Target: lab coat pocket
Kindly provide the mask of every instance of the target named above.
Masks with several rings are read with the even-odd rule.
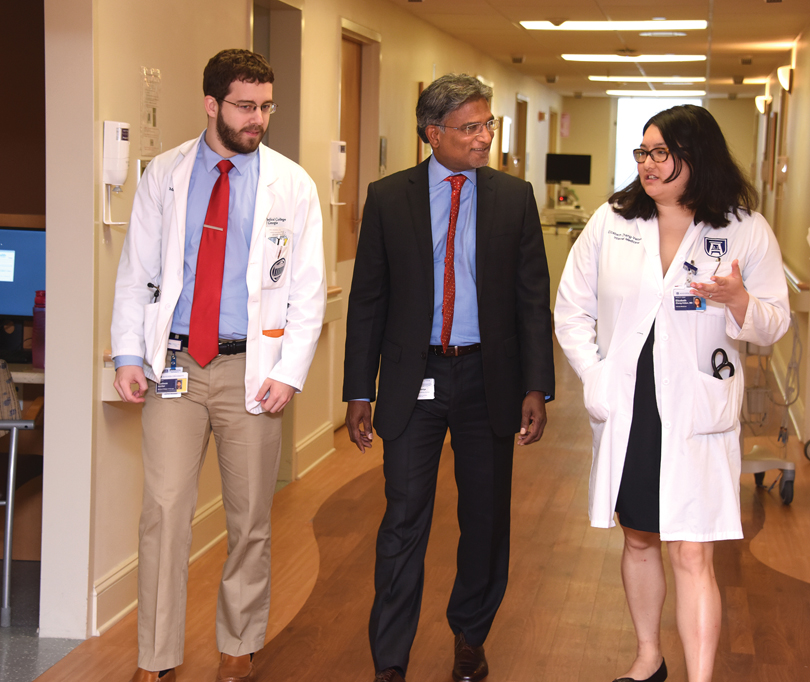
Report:
[[[711,375],[696,370],[693,374],[694,392],[694,398],[691,402],[693,415],[692,435],[703,435],[727,432],[735,428],[738,422],[740,413],[743,393],[743,374],[739,373],[725,379],[718,379]]]
[[[289,278],[288,272],[290,265],[292,246],[292,236],[276,237],[281,243],[277,243],[268,239],[265,246],[264,263],[262,278],[262,289],[273,289],[283,287]]]
[[[596,422],[605,422],[609,416],[610,410],[607,398],[607,383],[605,374],[607,370],[606,365],[609,360],[601,360],[583,372],[582,376],[584,400],[584,405],[592,420]]]
[[[283,330],[267,330],[263,332],[261,339],[261,360],[260,364],[261,370],[261,383],[265,378],[269,376],[281,358],[281,354],[283,338]]]
[[[153,355],[155,351],[156,343],[156,332],[158,312],[160,304],[159,302],[154,302],[149,304],[144,305],[144,336],[145,350],[144,357],[147,363],[151,365],[153,361]]]

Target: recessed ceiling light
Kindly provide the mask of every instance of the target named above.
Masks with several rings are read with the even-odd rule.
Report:
[[[588,80],[603,82],[620,82],[643,83],[678,83],[683,84],[697,82],[705,82],[706,77],[650,77],[634,76],[630,77],[614,76],[588,76]]]
[[[761,85],[766,84],[770,81],[767,77],[760,77],[756,78],[743,78],[743,85]]]
[[[611,96],[634,97],[702,97],[706,94],[704,90],[638,90],[607,90],[606,94]]]
[[[658,31],[669,30],[673,31],[702,30],[707,28],[707,21],[703,20],[673,21],[662,20],[658,21],[565,21],[556,25],[550,21],[520,21],[521,25],[528,30],[565,31]]]
[[[611,54],[562,54],[561,57],[567,61],[590,62],[657,62],[661,63],[674,62],[693,62],[706,61],[706,55],[640,55],[630,56]]]

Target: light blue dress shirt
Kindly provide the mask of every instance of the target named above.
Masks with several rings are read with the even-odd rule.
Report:
[[[229,196],[228,229],[220,310],[219,337],[225,339],[246,339],[248,322],[247,305],[248,295],[246,276],[259,174],[260,155],[257,150],[251,153],[235,155],[229,159],[234,165],[229,174],[230,191]],[[178,334],[188,335],[196,274],[196,263],[207,208],[213,187],[220,174],[216,166],[223,158],[208,146],[203,131],[190,178],[186,218],[183,287],[173,315],[171,331]],[[116,369],[124,365],[143,365],[143,359],[136,356],[117,356],[114,360]]]
[[[460,205],[454,242],[455,292],[454,313],[450,341],[450,346],[480,343],[476,281],[476,227],[477,205],[477,177],[475,169],[461,173],[467,178],[461,188]],[[428,167],[429,192],[433,247],[434,289],[434,313],[430,344],[441,345],[442,309],[444,290],[444,261],[446,252],[451,204],[452,185],[446,178],[458,174],[448,170],[431,155]]]

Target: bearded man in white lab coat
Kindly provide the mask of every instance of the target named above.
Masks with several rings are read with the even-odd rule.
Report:
[[[263,648],[270,601],[270,507],[278,473],[282,409],[304,384],[322,327],[325,299],[321,212],[315,185],[301,167],[260,143],[273,111],[273,72],[262,56],[245,50],[223,50],[210,60],[203,75],[204,106],[209,122],[201,135],[153,159],[140,181],[118,271],[112,325],[112,346],[116,369],[115,387],[125,402],[143,403],[144,496],[139,545],[139,660],[133,682],[175,682],[175,667],[183,662],[187,571],[198,478],[211,433],[216,439],[228,533],[228,553],[219,590],[216,629],[221,660],[216,682],[254,681],[253,653]]]

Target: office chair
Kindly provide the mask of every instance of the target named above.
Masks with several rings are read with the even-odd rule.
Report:
[[[37,417],[42,413],[42,399],[37,400],[27,411],[24,420],[20,409],[18,395],[6,361],[0,360],[0,437],[9,431],[8,474],[5,499],[0,501],[0,505],[6,508],[2,585],[0,601],[0,627],[9,627],[11,623],[10,592],[10,583],[12,559],[12,544],[14,499],[17,470],[18,446],[18,436],[20,430],[33,430],[37,425]]]

